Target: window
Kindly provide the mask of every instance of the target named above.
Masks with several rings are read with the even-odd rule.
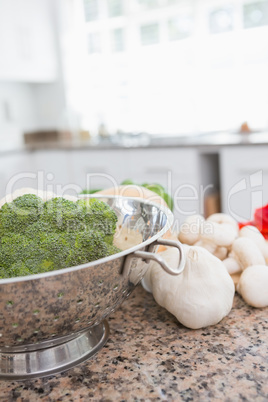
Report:
[[[110,17],[115,17],[123,15],[123,7],[122,0],[107,0],[108,2],[108,13]]]
[[[144,25],[140,27],[141,38],[141,42],[143,46],[148,45],[157,44],[159,41],[159,26],[157,23],[153,23],[153,24]]]
[[[121,52],[125,50],[125,49],[124,30],[121,28],[119,28],[112,31],[112,50],[115,52]]]
[[[88,35],[88,51],[90,54],[99,53],[101,52],[101,36],[99,32],[93,32]]]
[[[212,11],[209,16],[209,25],[210,33],[214,34],[219,33],[227,32],[233,30],[233,12],[232,8],[223,8]]]
[[[268,1],[261,1],[257,2],[246,4],[243,7],[244,28],[250,28],[268,25]]]
[[[75,22],[77,37],[88,41],[88,53],[82,45],[66,57],[72,68],[66,67],[68,102],[77,110],[84,121],[90,122],[88,128],[92,133],[103,122],[111,134],[119,130],[130,132],[135,131],[145,131],[152,134],[165,134],[172,135],[223,130],[237,130],[243,121],[247,121],[250,127],[255,130],[268,127],[268,0],[221,0],[217,2],[212,0],[103,0],[76,0],[72,2],[77,9],[79,16]],[[91,4],[91,18],[99,18],[92,23],[85,22],[81,15],[81,6],[84,2],[85,6]],[[74,62],[79,68],[73,68]],[[78,51],[82,53],[80,58]]]
[[[163,8],[170,5],[175,5],[181,2],[181,0],[134,0],[144,9],[150,9],[162,7]]]
[[[86,22],[91,21],[98,19],[99,15],[98,14],[98,0],[84,0],[84,13]]]
[[[138,4],[146,8],[152,8],[159,7],[160,3],[161,5],[161,0],[137,0]]]
[[[178,40],[186,38],[190,36],[192,32],[193,28],[193,18],[190,16],[178,16],[180,17],[173,18],[168,21],[168,32],[169,40],[173,41],[174,40]]]

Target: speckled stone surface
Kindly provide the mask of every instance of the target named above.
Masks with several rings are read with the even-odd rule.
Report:
[[[35,401],[153,401],[161,400],[167,401],[268,401],[268,309],[254,309],[246,305],[240,297],[236,295],[231,313],[219,325],[199,330],[190,330],[179,324],[173,316],[156,304],[151,295],[147,293],[139,286],[130,297],[109,319],[110,337],[105,347],[91,359],[64,373],[46,378],[21,382],[0,381],[0,401],[16,401],[20,402]]]

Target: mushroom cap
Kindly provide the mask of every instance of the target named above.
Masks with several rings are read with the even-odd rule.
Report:
[[[237,291],[247,303],[251,306],[255,307],[260,308],[268,306],[268,267],[265,265],[253,265],[244,270],[241,276],[237,286]]]

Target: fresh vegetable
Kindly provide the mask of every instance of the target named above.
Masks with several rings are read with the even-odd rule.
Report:
[[[253,220],[248,222],[239,223],[239,225],[240,229],[245,226],[249,225],[254,226],[261,232],[265,239],[268,239],[268,204],[263,207],[256,209],[254,215]]]
[[[100,191],[96,194],[105,195],[114,195],[112,196],[118,195],[124,197],[136,197],[145,199],[154,203],[157,203],[166,207],[167,207],[167,205],[163,198],[159,196],[159,195],[144,187],[143,187],[136,185],[122,185],[117,187],[113,187],[103,190]]]
[[[167,193],[162,185],[154,183],[152,184],[143,183],[142,186],[157,194],[164,199],[164,200],[172,212],[174,205],[172,197]]]
[[[242,271],[243,271],[248,267],[252,265],[265,265],[265,260],[260,250],[256,244],[249,238],[243,237],[238,237],[233,243],[231,251],[230,256],[238,261]]]
[[[135,183],[130,179],[126,179],[121,183],[120,187],[125,186],[130,186],[130,187],[134,186],[143,187],[160,196],[165,202],[171,211],[172,210],[173,210],[174,203],[172,198],[166,191],[162,185],[154,183],[153,184],[145,183],[138,185]],[[85,189],[80,193],[83,194],[92,194],[98,192],[104,191],[106,190],[101,190],[93,189],[89,190]]]
[[[101,191],[101,189],[85,189],[83,190],[82,190],[80,194],[93,194],[99,191]]]
[[[129,197],[133,198],[138,197],[160,205],[166,207],[167,205],[163,198],[159,196],[159,195],[144,187],[135,185],[134,183],[130,185],[123,185],[116,187],[112,187],[98,192],[98,194],[103,196],[110,195],[114,195],[112,196],[118,195],[124,197]],[[116,238],[116,245],[121,249],[125,249],[135,245],[138,239],[136,234],[134,238],[131,238],[128,233],[126,237],[120,236]],[[163,236],[163,238],[167,238],[175,240],[177,239],[177,235],[173,233],[170,228]],[[161,244],[158,248],[158,251],[165,249]],[[122,236],[123,231],[121,229],[120,233]]]
[[[192,215],[188,217],[187,217],[180,230],[178,237],[181,242],[186,244],[191,245],[195,244],[200,238],[200,234],[202,229],[202,225],[204,224],[205,220],[203,216],[196,214],[197,215]]]
[[[133,185],[134,183],[132,180],[128,179],[124,180],[122,183],[121,181],[121,185]]]
[[[0,209],[5,203],[9,203],[11,202],[15,199],[25,194],[33,194],[38,196],[44,200],[42,201],[46,201],[52,198],[56,197],[56,194],[50,191],[43,191],[28,187],[24,187],[16,190],[13,192],[8,194],[0,200]]]
[[[264,265],[254,265],[247,268],[242,274],[239,281],[237,286],[237,290],[248,304],[254,307],[261,308],[268,306],[268,267]]]
[[[207,249],[210,253],[219,258],[232,278],[236,288],[246,302],[252,306],[257,307],[268,305],[267,296],[268,254],[268,244],[264,236],[266,224],[268,229],[268,206],[256,210],[254,217],[254,226],[247,224],[238,224],[233,218],[226,214],[221,213],[213,214],[203,221],[195,215],[188,218],[178,234],[179,240],[191,246],[194,240],[199,239],[194,245]],[[255,226],[262,226],[263,233]]]
[[[245,237],[249,238],[257,245],[266,261],[267,264],[268,262],[268,244],[264,237],[261,233],[255,226],[250,226],[250,225],[244,227],[240,229],[239,234],[240,237]]]
[[[56,197],[44,202],[41,198],[34,194],[25,194],[3,205],[0,211],[0,278],[5,278],[40,273],[86,263],[121,251],[113,245],[113,239],[116,227],[117,217],[114,211],[105,203],[96,199],[82,199],[74,202],[61,197]]]
[[[186,264],[183,272],[177,276],[172,276],[168,274],[155,262],[151,262],[145,277],[145,288],[152,291],[154,297],[158,304],[164,307],[177,318],[179,322],[189,328],[196,329],[216,324],[229,314],[232,307],[235,290],[233,282],[221,261],[206,250],[200,247],[192,246],[186,246],[184,249],[186,256]],[[178,263],[180,256],[178,250],[174,248],[170,248],[160,253],[166,262],[174,268],[178,267]]]

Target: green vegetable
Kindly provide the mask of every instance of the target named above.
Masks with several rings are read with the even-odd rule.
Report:
[[[9,203],[4,204],[0,211],[0,278],[6,278],[46,272],[67,267],[81,264],[111,255],[120,251],[113,244],[113,239],[116,227],[117,217],[114,211],[105,203],[96,199],[83,199],[73,202],[60,197],[45,202],[35,195],[26,194]]]
[[[168,194],[166,192],[163,186],[159,184],[154,183],[152,184],[145,183],[141,185],[148,189],[153,192],[154,192],[161,197],[162,197],[170,209],[171,210],[173,210],[173,201],[172,197]]]
[[[171,211],[173,210],[174,204],[172,197],[168,194],[163,186],[159,184],[155,183],[149,184],[151,183],[144,183],[140,185],[154,192],[158,195],[163,198],[166,203]],[[135,183],[130,179],[127,179],[122,182],[121,181],[121,185],[139,185]],[[81,194],[92,194],[102,190],[88,190],[86,189],[81,192]]]
[[[127,179],[125,180],[120,184],[123,185],[134,185],[134,183],[131,179]]]
[[[101,189],[90,189],[92,190],[88,189],[85,189],[81,191],[80,194],[93,194],[97,192],[101,191]]]

